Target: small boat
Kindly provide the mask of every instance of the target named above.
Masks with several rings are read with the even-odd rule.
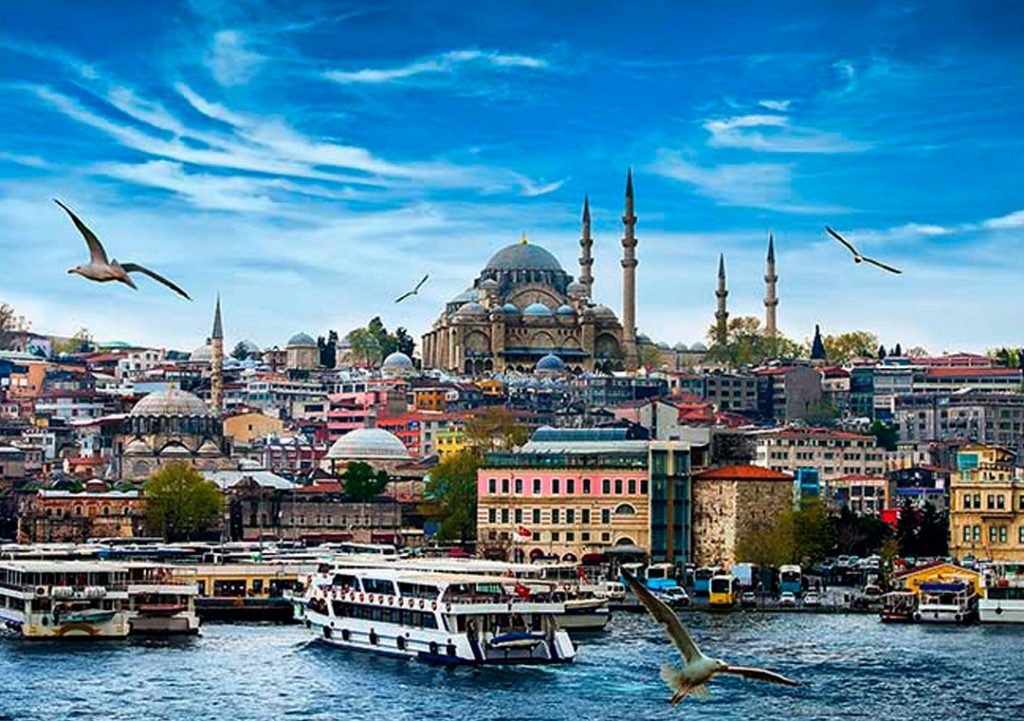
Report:
[[[949,623],[962,624],[971,622],[976,618],[978,601],[973,584],[957,582],[958,583],[923,583],[919,585],[920,595],[917,608],[913,616],[915,621],[930,623]]]
[[[984,595],[979,601],[979,615],[981,623],[1014,624],[1024,623],[1024,564],[1013,562],[995,562],[986,569]]]
[[[896,623],[913,621],[917,603],[917,595],[911,591],[893,591],[883,595],[882,602],[882,608],[880,612],[880,619],[884,622]]]
[[[495,649],[527,649],[532,648],[544,640],[543,636],[539,636],[523,631],[515,631],[497,635],[488,641],[488,646]]]

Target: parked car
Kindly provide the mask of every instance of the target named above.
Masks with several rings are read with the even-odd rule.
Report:
[[[779,606],[786,607],[796,607],[796,598],[795,594],[789,591],[786,591],[781,594],[779,598]]]
[[[746,608],[757,607],[757,599],[756,594],[752,591],[746,591],[741,594],[740,603],[742,607]]]
[[[821,606],[821,596],[816,592],[812,591],[805,594],[803,601],[803,605],[807,607],[817,607]]]
[[[677,586],[675,587],[670,587],[658,592],[659,598],[672,607],[684,607],[690,605],[690,598],[683,588]]]

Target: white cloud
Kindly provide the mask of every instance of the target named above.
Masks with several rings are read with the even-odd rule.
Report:
[[[213,37],[210,48],[205,57],[206,63],[212,75],[221,85],[228,86],[245,84],[253,77],[265,60],[264,56],[251,49],[247,36],[239,30],[226,29],[216,32]]]
[[[0,162],[7,162],[28,167],[39,168],[47,168],[50,164],[45,160],[37,156],[19,154],[0,151]]]
[[[792,126],[786,115],[750,114],[707,120],[702,125],[711,134],[707,144],[713,147],[736,148],[773,153],[801,153],[822,154],[860,152],[871,148],[870,144],[846,139],[839,134],[821,131],[812,128]]]
[[[982,222],[982,226],[988,229],[1007,229],[1024,227],[1024,210],[1019,210],[1003,216],[989,219]]]
[[[495,51],[465,50],[456,50],[418,60],[405,65],[385,68],[368,68],[352,71],[334,70],[325,72],[323,77],[342,84],[379,84],[405,80],[411,78],[424,75],[453,73],[463,66],[541,69],[546,68],[548,64],[546,60],[524,55],[499,53]]]
[[[806,204],[795,199],[791,189],[792,177],[792,165],[777,163],[724,164],[715,166],[702,166],[684,159],[678,152],[662,151],[651,170],[658,174],[693,186],[697,192],[723,205],[760,208],[791,213],[840,212],[844,209],[833,206]]]
[[[570,178],[566,178],[544,184],[538,184],[525,176],[521,178],[521,185],[522,189],[521,194],[525,197],[539,197],[556,191],[562,187]]]
[[[790,107],[793,101],[788,99],[784,100],[776,100],[767,99],[759,101],[760,106],[772,111],[783,112],[787,111]]]

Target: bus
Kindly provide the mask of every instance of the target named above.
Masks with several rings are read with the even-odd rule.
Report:
[[[721,569],[714,567],[703,567],[695,570],[693,575],[694,581],[694,596],[708,596],[710,592],[710,582],[712,578],[720,573]]]
[[[736,601],[739,584],[736,578],[732,575],[720,574],[712,577],[709,582],[709,608],[723,610],[732,608]]]
[[[675,578],[675,568],[673,564],[665,563],[653,564],[645,568],[641,563],[623,563],[620,568],[628,571],[644,584],[650,591],[662,591],[679,586]],[[626,585],[623,577],[622,582]]]
[[[784,565],[779,568],[780,589],[780,593],[790,592],[797,596],[801,594],[803,590],[803,581],[801,569],[799,565]]]

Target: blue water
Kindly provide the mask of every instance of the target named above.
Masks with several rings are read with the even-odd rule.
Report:
[[[704,651],[735,663],[764,665],[804,682],[803,687],[792,689],[728,678],[713,680],[709,699],[690,698],[675,709],[666,704],[670,693],[658,680],[658,664],[678,658],[662,633],[646,616],[617,613],[607,634],[582,641],[576,663],[556,668],[448,669],[342,651],[311,642],[301,626],[206,625],[200,638],[165,641],[134,641],[81,645],[0,640],[0,719],[140,719],[151,720],[404,719],[614,720],[665,719],[871,719],[877,721],[916,719],[1024,719],[1024,628],[884,626],[871,616],[736,614],[726,616],[690,615],[685,618]]]

